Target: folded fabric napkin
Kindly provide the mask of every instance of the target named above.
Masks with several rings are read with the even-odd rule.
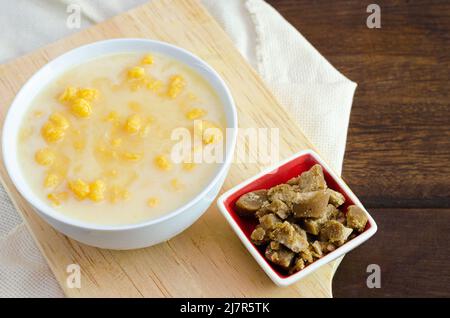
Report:
[[[262,77],[278,99],[290,112],[305,134],[316,146],[321,154],[337,172],[341,172],[352,100],[356,85],[341,74],[294,28],[270,6],[262,0],[203,0],[202,2],[230,36],[238,50]],[[67,17],[67,4],[79,3],[82,10],[81,26],[87,27],[142,3],[146,0],[112,0],[108,1],[92,0],[17,0],[3,4],[0,14],[0,62],[16,57],[69,34],[74,31],[64,27]],[[0,297],[62,297],[63,293],[25,226],[12,205],[4,189],[0,185]]]

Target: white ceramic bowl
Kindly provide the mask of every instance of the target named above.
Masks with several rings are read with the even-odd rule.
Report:
[[[57,230],[74,239],[83,243],[101,248],[118,249],[132,249],[150,246],[167,240],[178,234],[187,228],[203,214],[217,195],[223,183],[231,162],[236,141],[237,127],[237,112],[231,93],[224,82],[216,72],[202,60],[185,50],[167,43],[144,39],[134,39],[125,38],[97,42],[74,49],[60,56],[47,64],[31,77],[16,96],[9,110],[4,123],[2,145],[4,160],[7,171],[14,184],[20,193],[35,209],[40,216]],[[32,101],[47,85],[67,70],[76,65],[107,54],[125,52],[154,52],[169,56],[186,64],[195,70],[210,83],[218,95],[224,107],[227,125],[227,134],[224,159],[213,178],[205,188],[196,196],[183,206],[160,217],[149,221],[136,224],[120,226],[110,226],[89,224],[68,217],[55,210],[52,206],[38,197],[29,186],[20,168],[18,159],[17,142],[20,124]]]
[[[360,245],[376,233],[377,226],[374,220],[367,211],[356,196],[349,188],[315,152],[311,150],[300,151],[300,152],[285,160],[267,169],[229,190],[220,196],[217,201],[217,205],[224,216],[247,249],[261,267],[274,283],[280,286],[287,286],[296,282],[322,266],[334,260]],[[259,189],[267,189],[276,184],[283,183],[292,178],[309,169],[314,164],[318,164],[322,166],[328,184],[331,188],[340,191],[346,198],[346,203],[343,205],[354,204],[361,208],[366,214],[368,221],[366,228],[363,232],[328,254],[308,265],[303,269],[293,274],[287,275],[269,263],[263,255],[263,251],[259,250],[250,240],[250,234],[256,224],[236,214],[234,210],[234,203],[242,194]]]

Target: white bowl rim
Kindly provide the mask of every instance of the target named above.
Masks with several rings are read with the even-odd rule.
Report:
[[[378,228],[375,221],[356,196],[340,177],[329,167],[316,152],[310,149],[302,150],[283,160],[265,169],[259,173],[228,190],[217,199],[217,205],[222,214],[228,222],[241,241],[259,265],[274,283],[279,286],[285,287],[298,281],[316,270],[322,266],[334,260],[350,251],[366,241],[376,233]],[[285,277],[280,276],[269,264],[267,260],[263,257],[253,244],[247,237],[240,227],[227,210],[224,203],[228,197],[242,188],[269,173],[276,170],[279,167],[295,159],[305,155],[310,155],[329,172],[331,176],[340,186],[355,204],[363,210],[368,218],[371,227],[351,240],[307,266],[298,272]]]
[[[142,228],[160,223],[172,218],[188,210],[206,196],[227,171],[232,160],[237,139],[237,130],[238,126],[237,111],[235,103],[231,93],[227,85],[220,75],[208,64],[202,59],[187,50],[169,43],[157,40],[141,38],[113,38],[115,39],[101,40],[90,43],[77,47],[66,52],[49,61],[32,75],[21,88],[10,105],[4,120],[2,136],[2,146],[3,158],[7,172],[9,176],[19,193],[39,212],[49,217],[65,224],[87,230],[104,231],[123,231]],[[178,52],[193,60],[214,77],[222,90],[224,99],[222,103],[231,113],[231,121],[227,123],[227,134],[225,154],[225,160],[220,164],[220,168],[216,171],[214,176],[202,191],[182,206],[159,217],[142,222],[119,225],[106,225],[84,222],[67,216],[53,208],[37,196],[25,181],[23,183],[25,187],[23,189],[13,176],[12,160],[13,156],[9,155],[6,149],[6,141],[12,133],[9,127],[13,125],[12,118],[14,111],[14,107],[18,102],[20,96],[26,93],[40,73],[62,60],[79,51],[92,49],[97,46],[108,45],[112,45],[118,42],[124,42],[146,44],[155,47],[164,47],[167,49]],[[78,63],[72,63],[52,78],[54,79],[72,67],[76,66]],[[182,61],[181,62],[193,68],[192,66]],[[122,52],[133,52],[132,48],[130,50]]]

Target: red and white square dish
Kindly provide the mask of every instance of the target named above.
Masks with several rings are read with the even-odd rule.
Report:
[[[348,187],[329,167],[313,150],[306,150],[300,152],[234,187],[226,192],[218,198],[217,204],[221,212],[225,217],[242,242],[258,263],[275,284],[282,286],[287,286],[299,280],[320,267],[332,261],[353,249],[374,235],[377,230],[377,226],[375,222],[352,191]],[[290,179],[310,169],[315,164],[321,164],[328,187],[334,190],[341,192],[345,197],[346,201],[343,207],[343,211],[346,211],[347,206],[354,204],[360,207],[366,214],[368,218],[368,222],[364,231],[338,248],[312,263],[308,265],[303,269],[296,273],[289,275],[281,271],[265,259],[263,250],[251,242],[250,235],[257,224],[256,220],[240,217],[234,210],[235,203],[241,195],[259,189],[268,189],[278,184],[285,183]]]

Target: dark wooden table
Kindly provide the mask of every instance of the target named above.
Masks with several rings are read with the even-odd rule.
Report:
[[[334,278],[333,288],[335,297],[377,297],[450,296],[450,54],[450,4],[449,0],[435,1],[354,1],[268,0],[271,4],[291,23],[344,75],[358,83],[352,111],[343,172],[343,177],[376,219],[380,229],[375,237],[345,257]],[[366,25],[366,8],[371,3],[377,3],[381,9],[381,29],[369,29]],[[381,269],[381,289],[369,289],[366,284],[368,264],[378,264]]]

